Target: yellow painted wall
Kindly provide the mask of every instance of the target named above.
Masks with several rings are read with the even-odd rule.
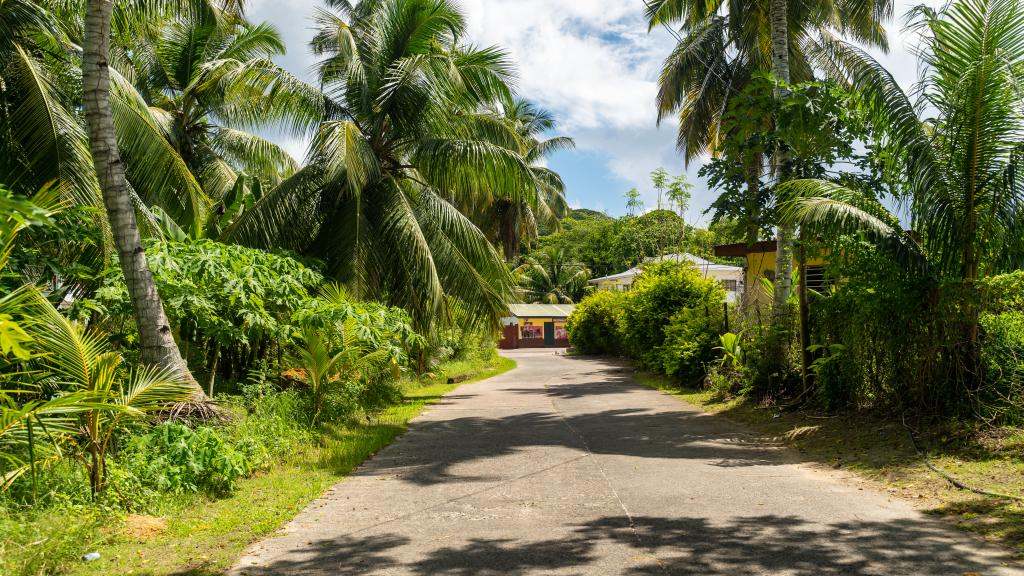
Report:
[[[752,252],[747,254],[746,259],[747,263],[745,275],[745,293],[744,298],[747,303],[771,304],[772,298],[762,287],[762,283],[760,279],[764,276],[764,272],[769,271],[774,273],[775,267],[776,251],[769,252]],[[822,266],[826,264],[825,260],[821,257],[812,257],[807,260],[807,266]],[[794,256],[794,271],[798,266],[798,262]]]
[[[526,318],[519,318],[519,330],[520,338],[524,337],[523,336],[522,328],[525,326],[538,326],[543,328],[544,324],[549,322],[554,323],[556,330],[560,327],[564,328],[566,324],[566,319],[560,318],[551,318],[530,317]]]

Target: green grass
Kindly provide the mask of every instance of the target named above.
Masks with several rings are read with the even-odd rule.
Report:
[[[199,576],[217,574],[231,566],[249,544],[274,532],[323,492],[405,431],[408,423],[426,407],[459,386],[497,375],[515,367],[514,361],[500,357],[491,362],[458,362],[446,364],[428,380],[406,384],[403,403],[389,408],[369,419],[365,418],[327,427],[319,445],[305,448],[290,461],[241,482],[232,496],[214,500],[198,496],[168,497],[161,507],[159,517],[122,515],[90,508],[0,515],[0,574],[23,576],[42,574],[102,575],[112,574],[161,575],[181,574]],[[84,552],[99,551],[102,559],[87,563],[78,559]],[[472,379],[456,384],[447,384],[448,376],[473,375]]]
[[[925,466],[917,454],[901,421],[872,413],[852,411],[833,415],[806,411],[781,412],[744,398],[726,398],[709,391],[678,389],[656,375],[637,373],[634,379],[639,383],[672,394],[706,411],[745,425],[774,442],[784,442],[796,450],[808,461],[853,472],[871,481],[879,489],[911,501],[926,512],[947,519],[963,529],[1013,549],[1018,556],[1024,557],[1024,502],[982,496],[957,489]],[[1024,430],[1010,428],[987,430],[961,423],[947,423],[921,432],[919,440],[934,464],[970,486],[997,493],[1024,497]]]

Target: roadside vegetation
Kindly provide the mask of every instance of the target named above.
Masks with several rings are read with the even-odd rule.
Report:
[[[746,282],[744,299],[723,310],[722,298],[699,289],[703,281],[697,271],[648,266],[631,292],[591,294],[568,320],[569,339],[580,352],[625,355],[659,378],[659,387],[688,391],[683,397],[792,443],[812,459],[846,467],[883,482],[895,492],[929,502],[936,513],[956,518],[962,526],[1019,547],[1024,449],[1019,440],[1024,429],[1022,263],[1023,189],[1018,175],[1024,132],[1024,100],[1016,88],[1024,58],[1024,14],[1017,0],[959,0],[937,9],[921,7],[908,14],[908,31],[918,41],[919,84],[906,92],[871,55],[840,37],[884,47],[886,35],[873,33],[892,5],[877,2],[862,20],[833,7],[835,19],[792,13],[788,58],[780,58],[778,27],[751,18],[720,17],[687,2],[653,2],[649,11],[651,25],[676,24],[685,32],[663,70],[659,103],[661,115],[679,114],[679,145],[686,158],[715,153],[700,173],[722,194],[712,206],[713,222],[729,223],[747,246],[769,238],[774,246],[773,267]],[[651,303],[671,277],[680,279],[670,293],[678,298],[662,308]],[[773,40],[733,52],[720,46],[741,45],[753,37]],[[825,263],[812,284],[807,266],[814,261]],[[829,29],[837,21],[852,23],[842,30]]]
[[[226,401],[238,418],[228,426],[190,428],[167,423],[134,440],[146,455],[134,449],[117,460],[123,484],[132,481],[129,475],[160,476],[160,485],[130,486],[138,491],[129,508],[113,502],[98,506],[83,497],[77,500],[64,495],[63,501],[28,509],[7,506],[0,525],[0,569],[5,574],[139,574],[216,573],[231,566],[251,542],[270,534],[368,458],[404,432],[409,421],[451,389],[510,370],[515,364],[480,348],[439,366],[431,375],[400,382],[401,400],[380,410],[353,413],[316,428],[303,424],[308,409],[299,393],[275,394],[267,383],[254,382]],[[73,466],[54,472],[47,485],[56,488],[75,483]],[[213,460],[233,456],[249,470],[232,475]],[[81,555],[98,550],[101,559],[83,564]],[[241,460],[238,456],[260,451],[265,460]],[[462,380],[457,384],[448,383],[449,378]]]
[[[0,148],[0,560],[0,574],[220,572],[252,541],[276,529],[326,489],[404,431],[409,420],[461,381],[493,375],[512,366],[494,352],[497,329],[517,286],[502,251],[568,213],[561,180],[542,160],[573,141],[549,135],[555,119],[514,93],[512,65],[501,47],[473,47],[465,42],[465,15],[446,1],[324,2],[311,49],[321,58],[316,85],[305,83],[273,62],[287,50],[273,25],[248,21],[244,1],[86,2],[16,0],[0,5]],[[312,139],[308,158],[297,160],[261,133]]]

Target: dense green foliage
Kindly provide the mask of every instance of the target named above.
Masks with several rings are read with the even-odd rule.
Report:
[[[706,230],[688,225],[680,215],[668,210],[655,210],[638,217],[626,216],[616,220],[599,213],[593,214],[582,213],[563,219],[559,231],[539,238],[537,251],[555,250],[571,256],[572,262],[588,269],[595,278],[620,273],[649,259],[666,254],[687,252],[707,259],[714,258],[713,249],[716,244],[731,243],[742,239],[728,218]]]
[[[681,382],[692,384],[702,380],[706,365],[715,359],[714,348],[718,342],[718,335],[723,329],[723,307],[725,292],[718,280],[705,278],[690,264],[659,263],[647,265],[629,292],[599,292],[583,300],[568,320],[567,326],[570,342],[583,353],[624,353],[635,359],[644,367],[669,376]]]
[[[626,292],[610,291],[598,291],[582,300],[567,321],[567,329],[571,343],[575,349],[584,354],[618,354],[621,350],[621,316],[627,297]]]

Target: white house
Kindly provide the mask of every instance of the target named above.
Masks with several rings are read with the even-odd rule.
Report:
[[[679,262],[689,262],[696,266],[705,278],[715,278],[721,282],[727,293],[727,302],[738,302],[743,292],[743,286],[744,270],[740,267],[713,263],[689,253],[682,254],[670,254],[647,259],[647,262],[662,262],[666,261]],[[590,284],[596,286],[598,290],[610,290],[625,291],[630,289],[636,277],[643,272],[642,268],[637,267],[618,274],[590,280]]]

